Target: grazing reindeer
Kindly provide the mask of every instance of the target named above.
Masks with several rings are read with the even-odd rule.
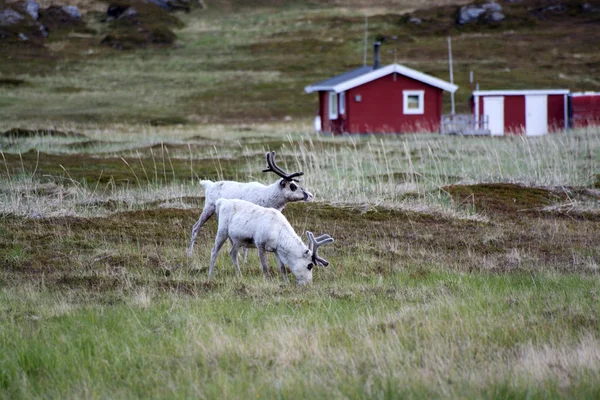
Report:
[[[273,208],[281,211],[288,202],[305,201],[313,201],[313,195],[299,186],[296,177],[303,175],[303,172],[295,172],[291,174],[287,174],[275,164],[275,151],[266,153],[267,167],[263,172],[273,172],[281,177],[277,182],[267,186],[257,182],[242,183],[233,181],[222,181],[214,182],[207,180],[200,181],[205,190],[205,205],[199,219],[193,227],[191,241],[188,253],[188,257],[192,255],[194,243],[199,230],[206,221],[215,213],[215,203],[219,198],[232,199],[242,199],[264,207]]]
[[[264,277],[268,277],[268,268],[266,252],[274,252],[282,274],[287,281],[286,263],[296,278],[297,284],[302,285],[312,282],[312,270],[315,265],[326,266],[330,263],[318,255],[318,248],[323,245],[335,241],[332,237],[326,234],[315,238],[311,232],[306,232],[309,242],[308,246],[303,243],[283,214],[275,209],[262,207],[246,201],[237,199],[220,199],[215,202],[218,221],[218,229],[214,245],[211,254],[209,277],[212,277],[215,261],[220,249],[228,238],[232,244],[232,248],[229,254],[238,273],[241,274],[237,259],[239,248],[257,247]]]

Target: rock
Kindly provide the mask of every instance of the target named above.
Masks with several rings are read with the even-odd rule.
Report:
[[[26,0],[24,3],[24,11],[28,13],[35,21],[39,18],[39,10],[40,6],[39,5],[36,1],[32,0]]]
[[[595,13],[600,12],[600,7],[596,7],[592,5],[589,3],[586,3],[582,4],[581,8],[583,12]]]
[[[51,30],[67,26],[79,26],[84,24],[79,11],[76,6],[51,6],[41,12],[41,22],[50,27]]]
[[[49,33],[48,29],[45,25],[41,24],[39,26],[39,33],[41,37],[45,38],[47,37]]]
[[[125,11],[121,16],[121,18],[126,18],[133,17],[139,15],[139,13],[134,7],[130,7],[125,10]]]
[[[30,39],[27,37],[28,36],[22,33],[19,33],[18,37],[19,35],[19,39],[20,38],[24,41],[26,41]]]
[[[186,12],[188,12],[193,8],[198,8],[202,9],[204,7],[202,2],[198,0],[167,0],[167,2],[171,10],[182,10]]]
[[[557,4],[552,4],[548,6],[543,7],[532,10],[532,14],[538,18],[545,19],[554,15],[559,15],[564,14],[570,9],[566,5],[559,3]]]
[[[203,8],[203,3],[198,0],[144,0],[145,3],[155,5],[161,8],[169,11],[182,10],[188,12],[193,8]]]
[[[567,11],[568,11],[568,7],[562,4],[555,4],[544,8],[543,10],[544,12],[557,13],[563,13]]]
[[[171,10],[171,6],[170,6],[168,1],[164,0],[147,0],[147,3],[152,4],[153,4],[159,7],[167,10]]]
[[[79,10],[76,6],[68,5],[66,6],[62,6],[62,9],[63,11],[74,19],[81,19],[82,16],[80,11]]]
[[[116,3],[110,3],[106,12],[107,18],[108,21],[112,20],[117,19],[122,16],[125,12],[126,11],[132,7],[129,6]]]
[[[501,12],[497,11],[494,11],[488,15],[485,15],[484,17],[484,21],[489,22],[493,22],[495,23],[500,22],[505,19],[505,15]]]
[[[499,3],[492,2],[479,5],[477,4],[472,4],[460,7],[457,17],[457,24],[462,25],[477,22],[482,18],[485,22],[498,22],[503,20],[505,16],[502,12],[502,8]]]
[[[10,8],[5,8],[7,9],[0,10],[0,27],[4,27],[14,25],[19,23],[24,20],[24,16],[16,11]]]
[[[422,20],[420,18],[416,17],[412,16],[414,17],[409,18],[408,22],[413,24],[417,24],[417,25],[422,23]]]

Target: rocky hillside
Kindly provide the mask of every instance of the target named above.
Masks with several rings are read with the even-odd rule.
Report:
[[[15,50],[31,44],[41,46],[74,33],[86,34],[93,39],[100,39],[98,44],[107,45],[122,50],[157,45],[170,45],[175,42],[176,36],[172,29],[184,25],[173,13],[177,11],[189,12],[193,9],[202,7],[200,0],[115,0],[104,3],[103,11],[95,11],[101,8],[99,2],[79,2],[84,11],[74,4],[44,6],[35,0],[25,0],[9,1],[3,0],[0,4],[0,41],[6,46],[12,45]],[[5,47],[9,52],[11,48]]]

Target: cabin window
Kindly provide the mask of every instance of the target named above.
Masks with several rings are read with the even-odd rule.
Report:
[[[329,92],[329,116],[330,120],[334,120],[338,118],[338,108],[337,93],[333,92]]]
[[[403,91],[403,110],[404,114],[424,114],[424,91],[413,90],[409,91]]]
[[[345,113],[345,92],[341,92],[339,95],[339,111],[340,115],[344,115]]]

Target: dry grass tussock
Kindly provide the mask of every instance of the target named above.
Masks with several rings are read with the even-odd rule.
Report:
[[[517,382],[521,379],[528,381],[532,380],[538,383],[553,381],[558,382],[559,387],[564,388],[573,384],[573,379],[582,375],[597,376],[600,372],[600,341],[595,335],[584,335],[575,345],[549,344],[541,346],[528,345],[523,347],[514,366],[514,378]]]
[[[123,127],[100,128],[71,125],[59,129],[66,132],[83,132],[67,137],[35,136],[23,138],[9,137],[2,139],[1,179],[7,184],[2,188],[0,206],[4,213],[33,216],[68,215],[103,215],[108,211],[121,211],[159,206],[181,208],[197,207],[202,190],[198,183],[200,179],[272,182],[273,178],[261,173],[265,151],[275,150],[283,169],[305,171],[303,185],[320,200],[339,206],[350,206],[365,209],[384,208],[486,221],[485,208],[493,203],[478,200],[478,195],[488,196],[482,186],[474,197],[468,195],[469,185],[502,182],[536,188],[535,195],[544,203],[535,203],[517,186],[497,190],[490,186],[491,194],[504,196],[501,201],[515,201],[514,211],[557,213],[572,215],[597,214],[598,194],[592,187],[597,177],[597,155],[600,151],[597,132],[582,131],[539,138],[456,138],[427,135],[350,137],[325,137],[307,133],[302,124],[249,125],[208,125],[199,129],[188,127]],[[98,171],[87,167],[96,163],[104,165]],[[583,191],[572,190],[578,187],[589,187]]]

